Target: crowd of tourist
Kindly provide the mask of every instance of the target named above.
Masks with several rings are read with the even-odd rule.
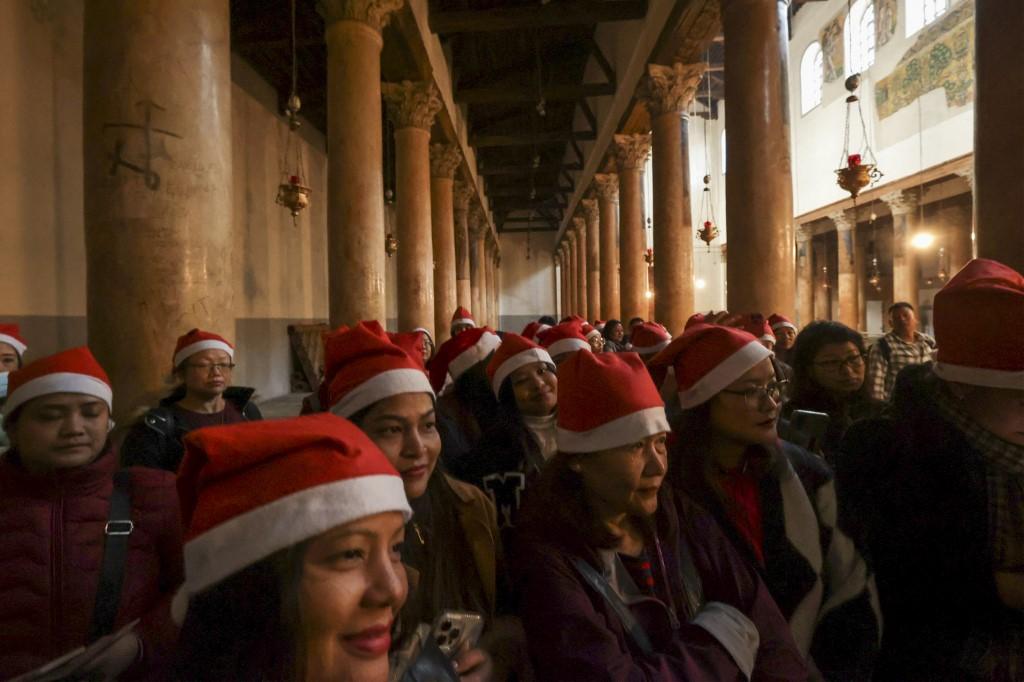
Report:
[[[465,307],[453,313],[449,339],[436,348],[427,330],[387,332],[377,320],[325,334],[323,381],[296,417],[263,420],[251,390],[231,383],[236,351],[227,338],[194,328],[168,352],[174,388],[115,441],[112,383],[87,347],[28,361],[29,346],[15,325],[0,325],[0,678],[30,680],[335,680],[354,682],[867,680],[980,682],[1024,679],[1024,276],[996,261],[976,259],[954,276],[933,299],[934,339],[918,331],[914,306],[899,301],[889,309],[890,332],[873,342],[839,322],[813,321],[801,330],[782,313],[700,312],[678,331],[647,320],[537,319],[518,334],[478,327]]]

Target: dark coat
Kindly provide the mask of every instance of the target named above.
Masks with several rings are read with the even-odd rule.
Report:
[[[870,398],[865,394],[857,393],[847,401],[838,403],[823,391],[815,394],[795,396],[782,407],[782,417],[788,419],[794,410],[806,410],[827,413],[830,419],[821,446],[821,453],[830,465],[834,465],[834,456],[844,435],[851,425],[858,421],[878,416],[887,407],[887,403]]]
[[[104,534],[117,459],[110,449],[91,464],[34,476],[19,464],[16,453],[8,452],[0,462],[0,675],[6,678],[31,670],[79,646],[88,644],[104,547]],[[141,617],[135,630],[143,642],[143,660],[128,670],[124,677],[150,678],[169,669],[178,632],[170,617],[170,597],[183,580],[181,523],[174,476],[166,472],[140,468],[131,470],[133,532],[129,539],[127,563],[115,629]]]
[[[875,679],[924,682],[993,680],[980,661],[986,649],[1011,627],[1024,628],[1024,614],[1003,606],[996,589],[989,546],[987,490],[981,457],[958,430],[943,417],[934,403],[939,384],[929,365],[914,365],[902,371],[897,380],[891,409],[885,416],[852,425],[842,443],[836,467],[843,512],[866,544],[873,560],[886,627]]]
[[[584,579],[573,563],[577,556],[608,576],[602,552],[585,545],[580,532],[554,520],[545,531],[532,523],[523,528],[515,563],[517,593],[537,678],[554,682],[635,681],[710,681],[746,680],[728,651],[708,631],[689,621],[673,629],[667,605],[658,599],[648,598],[629,602],[629,608],[651,638],[655,653],[647,657],[638,649],[609,604]],[[756,572],[738,556],[713,519],[690,502],[674,506],[666,490],[656,518],[660,536],[665,540],[666,571],[673,586],[682,586],[679,552],[690,551],[706,600],[727,603],[742,612],[756,626],[761,638],[752,680],[806,680],[806,669],[785,622]],[[529,504],[548,509],[556,500],[542,500],[539,494]]]
[[[176,416],[172,406],[185,397],[185,388],[181,385],[167,397],[161,400],[159,406],[148,410],[139,421],[132,426],[121,447],[123,466],[136,466],[160,469],[176,473],[184,454],[183,438],[190,430]],[[224,391],[224,399],[238,410],[246,421],[261,420],[262,416],[257,406],[250,400],[256,389],[231,386]]]

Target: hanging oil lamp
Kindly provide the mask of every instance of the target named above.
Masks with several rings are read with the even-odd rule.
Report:
[[[836,171],[838,186],[850,193],[852,199],[856,202],[856,198],[865,187],[879,180],[883,174],[877,167],[877,161],[871,147],[860,99],[856,93],[861,81],[860,74],[853,74],[845,80],[845,87],[850,94],[846,99],[847,105],[845,119],[843,149],[839,167]],[[854,108],[860,124],[862,141],[859,148],[850,147],[851,122],[854,116]]]
[[[937,274],[938,281],[945,282],[948,278],[947,261],[945,248],[941,246],[938,250],[938,256],[939,266]]]
[[[654,267],[654,253],[653,248],[647,248],[644,254],[644,260],[648,267]]]
[[[293,219],[293,224],[297,226],[297,219],[302,210],[308,207],[311,191],[302,177],[302,143],[296,139],[296,132],[301,124],[297,116],[301,107],[301,101],[297,94],[297,64],[295,14],[295,0],[292,0],[291,7],[292,31],[292,76],[291,91],[287,101],[285,114],[288,121],[288,130],[282,168],[283,181],[279,185],[275,201],[279,205],[288,208]],[[291,151],[294,145],[294,157]]]
[[[392,257],[398,250],[398,241],[392,232],[387,232],[385,240],[385,253],[388,258]]]
[[[877,290],[880,290],[881,276],[879,268],[878,259],[876,256],[872,256],[871,263],[871,268],[869,272],[868,280],[867,280],[870,285]]]
[[[702,194],[702,199],[700,215],[702,219],[702,226],[697,233],[698,238],[706,244],[708,252],[710,254],[710,243],[719,236],[719,232],[714,220],[713,205],[710,194],[710,175],[706,174],[703,178],[704,186]]]
[[[830,289],[830,284],[828,270],[828,266],[822,266],[821,270],[822,276],[822,288],[826,289]]]

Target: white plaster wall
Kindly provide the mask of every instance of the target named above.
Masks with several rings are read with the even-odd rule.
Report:
[[[535,319],[542,315],[557,315],[555,292],[555,270],[553,263],[554,232],[530,233],[530,258],[527,260],[527,233],[501,233],[499,238],[502,258],[499,276],[501,327],[518,333],[525,324],[524,318]]]

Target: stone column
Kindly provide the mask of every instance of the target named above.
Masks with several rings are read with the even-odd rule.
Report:
[[[395,124],[396,180],[396,227],[399,249],[396,257],[398,317],[398,330],[407,331],[421,326],[434,334],[434,290],[430,161],[430,129],[442,105],[435,86],[430,82],[404,82],[383,84],[383,93],[390,117]]]
[[[577,273],[577,289],[579,293],[579,314],[590,321],[591,317],[589,307],[588,274],[587,251],[588,245],[585,218],[581,215],[575,215],[572,219],[572,225],[576,235],[577,251],[577,259],[576,263]]]
[[[482,287],[483,278],[484,242],[484,231],[486,227],[485,218],[482,211],[478,205],[472,204],[469,213],[470,251],[469,255],[471,290],[471,312],[477,320],[483,320]]]
[[[628,324],[628,320],[634,317],[647,318],[647,302],[645,295],[647,266],[644,260],[646,245],[644,231],[642,181],[643,168],[650,152],[650,136],[642,134],[614,136],[620,195],[620,240],[619,249],[621,312],[623,324]]]
[[[589,198],[580,200],[581,211],[586,223],[587,306],[588,312],[588,319],[592,322],[597,319],[601,318],[600,291],[601,286],[600,261],[600,229],[599,212],[596,199]]]
[[[499,249],[497,243],[495,243],[493,260],[492,261],[492,281],[491,285],[492,295],[492,316],[494,323],[494,328],[497,329],[501,327],[500,316],[500,265],[501,261]]]
[[[84,3],[83,155],[88,343],[110,376],[114,391],[115,418],[124,420],[141,404],[154,404],[169,370],[175,336],[197,326],[235,338],[232,262],[232,173],[229,8],[227,0],[200,0],[190,3],[171,3],[154,0],[114,0]],[[241,358],[241,362],[259,363],[259,358]]]
[[[456,251],[453,197],[454,175],[463,158],[457,145],[435,144],[430,146],[431,178],[431,188],[430,195],[433,251],[434,315],[435,340],[438,345],[449,338],[451,315],[457,306]]]
[[[788,0],[721,0],[722,18],[725,41],[725,66],[729,81],[726,109],[728,124],[727,145],[728,170],[726,185],[728,240],[734,247],[727,250],[728,309],[732,311],[792,314],[794,306],[795,273],[793,211],[787,71],[788,39]]]
[[[652,130],[653,176],[653,231],[656,260],[653,287],[655,293],[653,318],[675,334],[681,332],[687,319],[694,311],[693,247],[694,243],[691,210],[688,145],[688,117],[684,113],[701,80],[706,65],[676,63],[671,66],[648,65],[642,88],[645,103],[650,114]]]
[[[621,315],[618,256],[619,252],[618,239],[618,176],[612,173],[599,173],[594,175],[594,188],[598,198],[599,217],[600,223],[601,316],[603,320],[620,319]]]
[[[386,320],[382,130],[380,60],[383,43],[382,31],[391,13],[402,7],[403,0],[324,0],[319,4],[325,20],[327,52],[327,205],[329,308],[330,325],[353,324],[365,319]]]
[[[918,204],[916,195],[905,191],[897,191],[881,196],[882,201],[888,205],[892,213],[893,223],[893,302],[903,301],[911,303],[917,311],[919,303],[919,276],[918,255],[911,242],[918,225]]]
[[[814,321],[814,284],[815,274],[813,270],[813,255],[811,247],[811,242],[813,231],[810,225],[799,225],[796,231],[796,268],[797,314],[796,323],[799,329]]]
[[[559,245],[556,249],[553,255],[553,260],[558,276],[557,280],[556,303],[557,314],[558,320],[565,316],[565,273],[561,248]]]
[[[455,181],[453,191],[453,204],[455,236],[456,306],[446,312],[446,325],[450,322],[451,316],[455,311],[455,307],[460,306],[471,308],[473,304],[471,282],[470,262],[471,242],[468,226],[469,202],[475,193],[474,188],[471,184],[460,181]]]
[[[974,162],[976,182],[974,207],[978,256],[997,260],[1024,273],[1024,126],[1024,70],[1020,63],[1020,40],[1024,33],[1024,3],[1017,1],[999,1],[985,0],[975,5],[975,125]]]
[[[484,318],[488,326],[494,328],[493,290],[494,246],[490,236],[490,232],[486,232],[484,245],[484,280],[482,289],[483,295]]]
[[[829,219],[834,223],[837,233],[837,261],[838,265],[837,280],[839,309],[837,317],[840,322],[855,330],[859,328],[858,311],[858,293],[859,285],[855,267],[856,251],[855,216],[848,215],[844,210],[829,215]]]
[[[567,254],[569,262],[569,266],[570,314],[574,315],[579,314],[579,304],[580,298],[579,294],[578,257],[578,244],[575,232],[569,231],[566,233],[567,247]]]

